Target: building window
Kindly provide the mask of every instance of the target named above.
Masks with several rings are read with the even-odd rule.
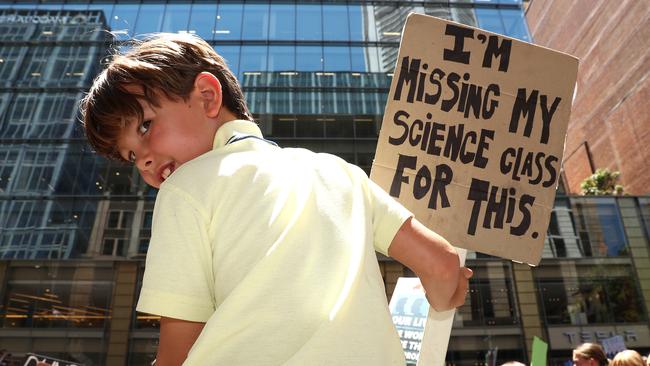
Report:
[[[125,256],[125,251],[127,240],[123,238],[105,238],[103,242],[102,251],[102,255],[115,256]]]
[[[0,136],[7,138],[24,138],[31,122],[40,98],[40,94],[36,93],[19,93],[21,94],[16,94],[9,106],[5,115],[4,120],[1,126]]]
[[[60,165],[60,161],[65,154],[65,150],[59,148],[43,146],[30,146],[29,150],[25,151],[22,159],[14,188],[14,192],[19,192],[42,193],[54,191],[53,181],[55,177],[54,170]]]
[[[216,19],[216,26],[214,32],[214,40],[231,39],[236,40],[241,39],[241,35],[243,11],[243,4],[232,4],[223,3],[219,4],[218,13]]]
[[[269,39],[274,40],[287,40],[291,41],[295,39],[296,34],[295,29],[296,29],[295,4],[285,4],[271,3],[270,8]]]
[[[577,231],[581,241],[581,247],[584,256],[590,257],[625,256],[629,255],[629,252],[623,226],[618,207],[614,198],[577,198],[571,198],[571,204]]]
[[[464,305],[459,308],[454,321],[454,327],[496,325],[514,325],[519,323],[517,308],[514,298],[514,292],[510,267],[502,262],[492,261],[483,263],[475,262],[470,265],[476,275],[470,280],[470,289]]]
[[[0,310],[0,318],[4,328],[103,328],[108,324],[110,317],[110,306],[112,283],[112,268],[103,268],[86,265],[82,266],[61,268],[39,265],[10,267],[7,286],[3,300],[3,306]]]
[[[21,58],[25,53],[28,47],[15,46],[7,45],[3,45],[3,47],[0,47],[0,60],[2,60],[0,63],[0,81],[5,82],[11,81],[15,79],[19,65],[21,64]],[[7,28],[0,27],[0,32]]]
[[[131,226],[133,217],[133,213],[129,211],[116,210],[118,211],[110,211],[108,215],[107,222],[107,228],[112,229],[129,229]]]
[[[579,325],[609,323],[632,323],[645,321],[647,317],[640,301],[641,297],[635,281],[631,275],[614,277],[609,273],[606,277],[604,273],[601,278],[580,278],[542,279],[538,280],[538,292],[546,324],[566,324]]]
[[[75,126],[74,119],[76,116],[76,104],[79,99],[79,95],[75,93],[59,93],[51,94],[47,93],[40,96],[38,104],[34,108],[36,112],[33,121],[30,122],[30,126],[27,132],[27,136],[31,138],[70,138]]]
[[[188,33],[199,35],[203,40],[209,41],[213,39],[215,35],[215,25],[217,18],[217,4],[206,4],[196,3],[192,5],[189,27]]]
[[[90,76],[87,70],[91,63],[96,62],[97,57],[91,57],[94,47],[85,46],[62,47],[58,47],[53,58],[53,66],[48,69],[49,72],[45,80],[56,85],[67,86],[72,86],[81,85],[82,81],[89,80]]]
[[[10,192],[10,184],[17,170],[18,152],[13,149],[0,148],[0,194],[6,194]]]

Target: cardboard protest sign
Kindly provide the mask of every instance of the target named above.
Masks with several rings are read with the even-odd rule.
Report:
[[[475,28],[420,14],[410,14],[406,21],[371,174],[371,178],[413,212],[418,219],[457,246],[535,265],[539,262],[559,178],[566,131],[579,60],[568,55]]]

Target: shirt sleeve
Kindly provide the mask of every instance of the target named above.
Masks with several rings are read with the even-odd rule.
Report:
[[[208,217],[200,207],[189,195],[173,186],[167,185],[158,193],[155,205],[152,228],[152,235],[147,255],[143,283],[137,307],[137,311],[189,321],[206,322],[215,310],[214,303],[211,251],[208,236]]]
[[[373,213],[372,217],[373,221],[374,245],[376,251],[388,256],[388,249],[397,232],[406,220],[414,215],[400,203],[392,197],[374,182],[368,179],[368,185],[372,202],[372,207]]]

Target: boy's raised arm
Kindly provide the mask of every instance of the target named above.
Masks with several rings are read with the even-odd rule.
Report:
[[[401,227],[393,239],[388,250],[390,256],[408,267],[419,277],[426,293],[427,299],[432,307],[437,311],[443,311],[458,307],[463,304],[468,288],[468,281],[473,273],[469,268],[461,267],[457,251],[444,238],[427,228],[414,218],[409,218]]]
[[[156,366],[179,366],[184,362],[191,348],[203,329],[205,323],[188,321],[166,317],[162,317],[160,324],[160,334],[158,351],[156,359]]]

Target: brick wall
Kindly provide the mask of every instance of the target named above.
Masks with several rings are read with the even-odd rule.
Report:
[[[647,165],[650,160],[650,80],[648,76],[650,70],[650,2],[635,0],[553,0],[541,1],[531,2],[526,16],[534,43],[574,55],[580,59],[576,96],[568,129],[564,165],[569,192],[578,193],[580,182],[590,174],[587,151],[582,151],[587,147],[595,168],[608,168],[621,171],[621,182],[629,194],[650,194],[650,170]]]

